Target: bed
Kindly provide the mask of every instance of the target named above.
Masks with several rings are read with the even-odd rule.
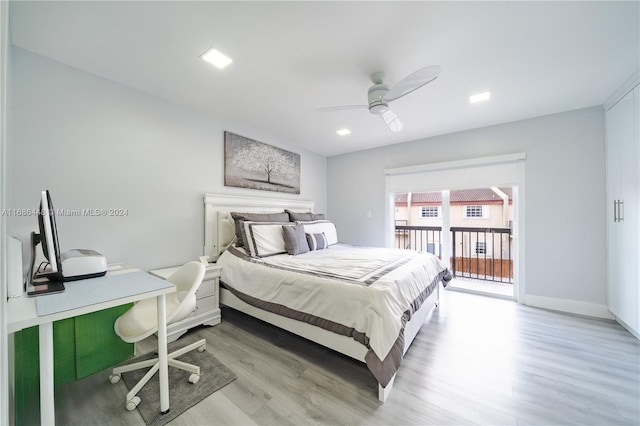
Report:
[[[391,391],[396,373],[401,365],[403,356],[430,313],[438,304],[440,282],[444,285],[451,279],[448,269],[438,258],[429,254],[403,250],[352,246],[340,243],[334,224],[321,215],[313,213],[314,203],[310,201],[205,194],[205,256],[222,266],[220,293],[221,303],[313,341],[365,363],[378,382],[378,399],[383,402]]]

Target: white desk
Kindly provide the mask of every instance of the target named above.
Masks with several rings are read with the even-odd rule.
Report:
[[[161,413],[168,412],[169,405],[167,347],[165,295],[175,291],[175,286],[165,281],[135,269],[113,264],[105,277],[65,283],[66,292],[30,298],[25,295],[18,298],[9,299],[7,306],[8,332],[13,333],[32,326],[39,326],[40,391],[41,425],[55,425],[53,338],[53,322],[153,297],[157,297],[158,329],[158,345]],[[109,285],[109,283],[115,284],[110,288],[114,291],[102,292],[96,298],[96,292],[88,292],[92,295],[88,299],[84,297],[88,286],[96,284]],[[37,312],[51,304],[58,304],[64,310],[40,316]],[[42,298],[51,298],[46,301]]]

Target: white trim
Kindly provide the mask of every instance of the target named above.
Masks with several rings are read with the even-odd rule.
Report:
[[[441,252],[442,259],[450,259],[452,255],[452,238],[450,226],[451,217],[450,200],[450,190],[441,190],[442,214],[442,254]]]
[[[427,172],[444,170],[461,169],[473,167],[486,166],[511,163],[526,160],[526,153],[515,153],[489,157],[484,157],[453,161],[418,165],[398,168],[386,169],[384,171],[385,175],[389,176],[394,175],[411,174],[421,172]]]
[[[640,82],[640,69],[633,73],[634,74],[604,103],[603,107],[605,111],[609,110],[612,107],[628,93],[636,87]]]
[[[615,317],[616,322],[617,322],[621,325],[635,337],[640,340],[640,333],[637,331],[632,327],[618,317]]]
[[[614,315],[609,311],[606,305],[597,304],[580,301],[527,294],[525,299],[525,305],[534,307],[575,314],[605,319],[615,319]]]
[[[526,285],[525,284],[526,271],[525,254],[525,202],[524,198],[525,188],[525,174],[524,167],[520,167],[519,172],[518,181],[520,185],[512,188],[513,210],[512,240],[513,242],[513,258],[519,260],[514,263],[514,268],[513,275],[520,281],[514,285],[514,299],[520,303],[524,303]]]
[[[385,213],[384,217],[385,229],[385,247],[394,247],[395,243],[395,195],[390,190],[390,175],[387,174],[385,177]],[[390,225],[393,223],[393,226]]]

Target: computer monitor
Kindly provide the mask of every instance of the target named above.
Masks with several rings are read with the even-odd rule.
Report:
[[[107,266],[106,259],[99,253],[93,250],[83,249],[74,249],[63,252],[60,249],[56,221],[56,213],[52,203],[51,196],[49,190],[43,190],[41,194],[38,215],[38,223],[39,233],[31,232],[31,253],[32,259],[30,271],[30,284],[35,285],[36,281],[39,285],[44,281],[59,283],[102,276],[106,274]],[[34,271],[37,245],[42,244],[42,251],[46,259]],[[43,288],[43,292],[52,292],[53,284],[48,288]]]
[[[39,208],[37,213],[39,233],[31,232],[31,265],[29,273],[29,283],[33,286],[28,293],[30,295],[59,292],[64,290],[63,279],[61,271],[61,260],[55,216],[55,210],[53,206],[50,194],[48,190],[43,190],[41,194]],[[38,244],[42,244],[42,251],[49,265],[41,264],[38,268],[34,270],[36,255],[36,248]],[[49,283],[41,281],[47,279]],[[40,270],[43,265],[45,270]]]
[[[38,217],[40,241],[42,245],[43,254],[49,263],[49,275],[53,277],[60,274],[60,251],[58,237],[55,214],[49,190],[41,191],[40,211]]]

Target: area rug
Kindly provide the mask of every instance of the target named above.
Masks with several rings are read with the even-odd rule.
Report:
[[[178,358],[179,360],[199,366],[201,373],[200,380],[195,385],[189,382],[190,373],[170,366],[169,371],[169,385],[170,411],[165,415],[160,414],[159,386],[159,380],[157,372],[141,390],[138,394],[141,400],[137,408],[148,426],[163,426],[208,396],[235,380],[237,376],[207,351],[201,353],[195,350],[187,353]],[[145,375],[147,369],[141,369],[135,371],[123,373],[121,377],[129,390]],[[131,359],[131,363],[155,357],[158,354],[152,353]],[[178,340],[175,345],[169,345],[169,352],[174,348],[178,349],[189,344],[189,342]]]

